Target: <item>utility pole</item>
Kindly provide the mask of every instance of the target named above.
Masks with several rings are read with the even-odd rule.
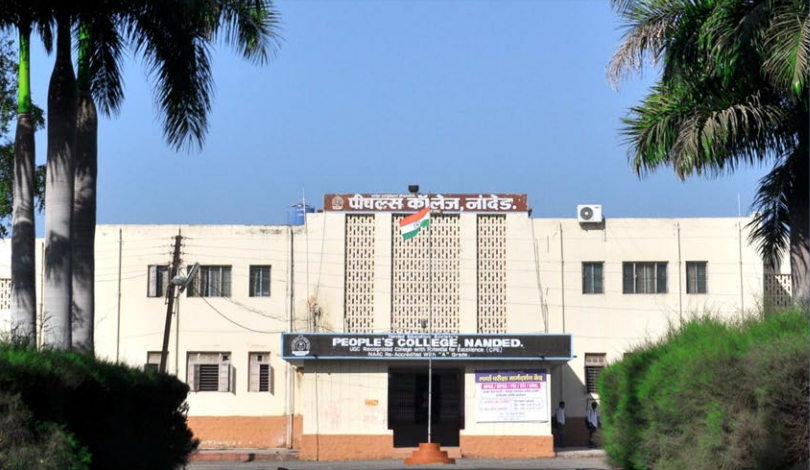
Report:
[[[182,237],[179,233],[175,238],[175,244],[173,258],[169,276],[169,280],[167,288],[167,308],[162,347],[160,364],[159,369],[160,373],[166,373],[168,347],[171,325],[171,318],[173,310],[175,297],[175,286],[172,280],[176,277],[180,261],[180,252]]]

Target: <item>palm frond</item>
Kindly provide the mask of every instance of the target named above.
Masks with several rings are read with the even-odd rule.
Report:
[[[55,19],[43,16],[35,20],[36,30],[41,39],[44,48],[47,54],[51,54],[53,52],[55,36],[54,35]]]
[[[280,40],[279,30],[280,26],[280,17],[271,0],[209,0],[211,5],[208,10],[218,14],[207,16],[211,22],[210,26],[213,36],[222,38],[226,43],[239,50],[244,58],[261,63],[267,62],[271,56],[277,52]]]
[[[106,115],[112,115],[117,114],[124,99],[123,80],[120,68],[124,46],[123,39],[119,31],[121,19],[118,14],[108,14],[93,17],[90,23],[90,51],[89,64],[91,80],[90,86],[93,97],[102,112]]]
[[[761,179],[753,207],[758,213],[750,223],[748,227],[754,227],[749,236],[750,241],[757,244],[758,251],[765,261],[775,266],[778,261],[788,248],[790,229],[789,207],[788,203],[793,187],[794,175],[792,169],[791,158],[777,164],[770,173]]]
[[[703,104],[697,106],[685,117],[677,139],[673,146],[673,165],[681,178],[693,174],[716,174],[724,170],[734,170],[739,162],[755,163],[768,157],[773,151],[780,152],[785,151],[786,143],[777,139],[778,133],[773,132],[779,128],[786,117],[781,107],[763,102],[757,93],[740,102],[732,103],[719,109],[713,109]]]
[[[156,101],[160,109],[164,135],[172,148],[189,150],[194,147],[201,147],[207,132],[213,85],[209,43],[197,19],[181,0],[167,0],[160,2],[142,0],[132,12],[133,20],[128,26],[128,35],[134,46],[136,53],[141,55],[145,61],[150,79],[154,82]]]
[[[792,117],[779,106],[761,97],[759,92],[743,97],[723,95],[719,99],[692,86],[672,84],[668,86],[659,85],[653,88],[641,105],[631,108],[630,115],[622,120],[624,127],[621,131],[629,148],[629,158],[635,172],[642,176],[662,166],[671,166],[681,180],[693,174],[716,175],[724,171],[732,171],[741,163],[753,163],[761,161],[771,155],[785,153],[795,146],[793,135],[787,128]]]
[[[776,87],[796,95],[806,95],[808,70],[808,56],[810,56],[810,19],[806,2],[790,1],[784,1],[778,3],[773,9],[773,19],[765,34],[764,54],[765,58],[763,69],[772,80]]]
[[[672,32],[677,28],[677,23],[693,5],[687,0],[654,0],[650,1],[617,1],[614,5],[628,22],[627,30],[623,36],[623,41],[608,63],[608,77],[613,87],[617,88],[620,82],[641,70],[644,63],[649,60],[655,66],[662,60]]]

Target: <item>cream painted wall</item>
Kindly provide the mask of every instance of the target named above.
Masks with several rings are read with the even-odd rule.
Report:
[[[326,361],[298,361],[304,363],[303,402],[305,411],[304,434],[383,435],[392,433],[387,427],[388,393],[388,364],[381,361]]]
[[[144,365],[147,351],[160,351],[166,312],[165,298],[147,298],[148,265],[167,265],[172,259],[174,237],[180,232],[183,237],[181,256],[184,267],[198,262],[202,265],[231,265],[232,295],[230,299],[189,297],[184,293],[178,297],[178,314],[173,319],[169,347],[168,370],[185,380],[187,372],[186,361],[188,352],[230,352],[234,374],[234,392],[191,392],[188,399],[190,416],[238,416],[283,415],[286,408],[286,362],[280,358],[280,332],[289,329],[289,290],[290,233],[288,227],[248,226],[102,226],[97,228],[96,346],[97,356],[116,360],[116,338],[119,331],[117,297],[119,230],[121,239],[121,293],[119,360],[134,366]],[[270,352],[273,372],[273,393],[247,392],[249,352]],[[250,265],[271,265],[270,297],[248,297]],[[303,328],[304,317],[298,316],[295,325]]]

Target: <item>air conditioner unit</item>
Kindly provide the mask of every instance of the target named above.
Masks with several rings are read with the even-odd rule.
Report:
[[[603,222],[602,207],[601,205],[577,205],[577,218],[580,223],[599,223]]]

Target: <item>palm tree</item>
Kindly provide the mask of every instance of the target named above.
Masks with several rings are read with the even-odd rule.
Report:
[[[106,116],[117,113],[124,98],[119,66],[123,44],[126,39],[143,58],[156,82],[157,98],[163,119],[164,134],[171,146],[177,149],[201,146],[207,131],[207,116],[210,111],[213,80],[209,56],[210,46],[222,35],[247,58],[263,64],[276,45],[278,17],[270,0],[208,0],[204,1],[172,0],[157,2],[146,0],[97,1],[87,10],[80,1],[77,11],[78,25],[78,104],[73,219],[73,346],[93,351],[94,295],[94,240],[96,217],[97,134],[97,101]]]
[[[35,236],[34,215],[36,183],[35,168],[35,145],[34,134],[39,121],[31,100],[30,73],[30,40],[34,21],[40,21],[40,31],[46,39],[50,36],[47,15],[43,18],[40,2],[16,0],[5,2],[0,10],[0,28],[15,27],[19,34],[18,91],[17,122],[14,148],[13,179],[12,261],[11,265],[12,277],[12,333],[16,338],[35,343],[36,339]]]
[[[56,61],[49,85],[47,119],[48,138],[47,169],[45,193],[45,257],[43,305],[43,332],[42,345],[65,350],[71,347],[71,333],[72,225],[75,159],[76,118],[77,100],[76,81],[71,58],[71,13],[65,5],[59,5],[54,8],[57,32]]]
[[[89,64],[91,49],[91,24],[82,20],[79,25],[78,72],[77,84],[78,88],[76,144],[75,148],[76,158],[73,207],[72,286],[72,335],[73,347],[93,351],[94,347],[94,247],[96,216],[97,139],[98,120],[96,107],[91,94],[91,73]]]
[[[795,0],[709,0],[696,2],[675,0],[614,0],[613,5],[628,27],[623,42],[609,64],[610,81],[616,84],[649,61],[661,67],[660,79],[641,104],[632,108],[624,123],[623,132],[630,146],[629,156],[635,172],[641,176],[662,166],[671,166],[679,178],[704,174],[714,175],[732,171],[742,164],[772,161],[775,167],[761,182],[755,205],[760,212],[753,222],[752,239],[758,242],[762,257],[773,264],[789,247],[794,298],[807,299],[809,287],[810,238],[808,234],[808,39],[808,5]]]
[[[18,110],[14,152],[14,181],[12,237],[12,332],[16,337],[25,338],[35,344],[36,338],[35,224],[34,217],[35,163],[35,126],[30,89],[30,49],[31,23],[29,18],[19,18],[19,35]]]

